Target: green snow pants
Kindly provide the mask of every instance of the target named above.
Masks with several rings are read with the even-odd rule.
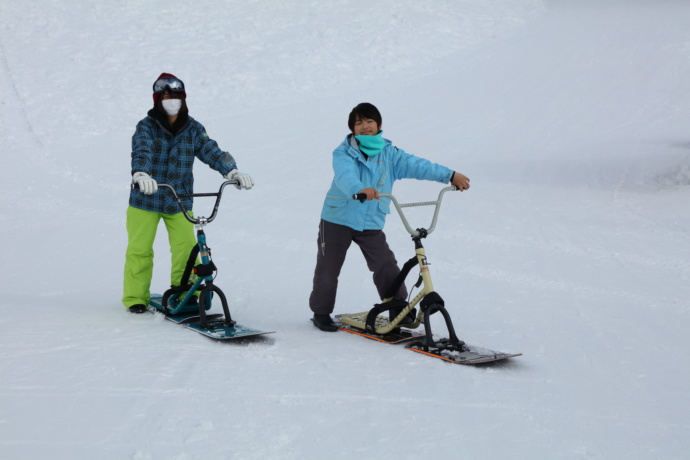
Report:
[[[172,259],[171,276],[171,285],[179,285],[191,251],[197,243],[194,230],[194,225],[185,218],[182,212],[175,214],[166,214],[143,210],[129,206],[127,212],[127,219],[126,224],[128,235],[128,243],[124,271],[124,285],[122,302],[128,308],[133,305],[139,304],[148,305],[150,298],[150,285],[152,281],[154,256],[153,245],[159,222],[162,218],[166,226]]]

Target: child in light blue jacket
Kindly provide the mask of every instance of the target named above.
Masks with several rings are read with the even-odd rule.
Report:
[[[404,152],[382,137],[382,117],[377,108],[370,103],[361,103],[352,110],[349,116],[348,125],[351,132],[333,153],[334,178],[323,205],[318,240],[318,252],[310,303],[315,326],[324,331],[336,331],[337,327],[330,316],[334,309],[339,274],[349,247],[353,241],[360,247],[379,293],[382,298],[400,271],[395,258],[387,243],[383,231],[386,215],[390,213],[390,198],[379,198],[380,193],[391,194],[394,180],[409,178],[449,183],[462,191],[469,189],[469,178],[448,168]],[[405,299],[407,295],[406,287],[402,285],[395,298]],[[352,198],[357,193],[366,194],[367,201],[362,203]],[[391,312],[392,318],[399,312]]]

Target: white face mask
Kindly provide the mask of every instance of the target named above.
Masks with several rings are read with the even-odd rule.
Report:
[[[169,116],[175,116],[179,113],[182,103],[182,99],[166,99],[162,101],[162,105],[164,109]]]

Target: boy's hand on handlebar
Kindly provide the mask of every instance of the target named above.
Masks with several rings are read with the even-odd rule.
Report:
[[[373,188],[367,188],[359,191],[360,192],[357,193],[366,195],[366,199],[367,201],[375,199],[379,200],[379,194],[377,190]]]
[[[235,186],[238,190],[243,188],[247,190],[253,188],[254,182],[250,175],[243,173],[239,172],[238,170],[234,169],[229,172],[225,177],[228,180],[235,180],[238,182]]]
[[[150,195],[154,194],[158,189],[158,185],[155,179],[151,178],[149,174],[142,172],[136,172],[132,177],[132,182],[137,185],[138,185],[140,190],[143,194]]]
[[[451,181],[451,185],[454,185],[459,191],[463,191],[469,189],[470,185],[470,179],[462,174],[459,173],[455,171]]]

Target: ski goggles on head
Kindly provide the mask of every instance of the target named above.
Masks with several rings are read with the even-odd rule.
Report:
[[[184,83],[180,80],[176,78],[170,77],[164,77],[157,80],[153,85],[153,93],[161,93],[168,89],[173,92],[185,92]]]

